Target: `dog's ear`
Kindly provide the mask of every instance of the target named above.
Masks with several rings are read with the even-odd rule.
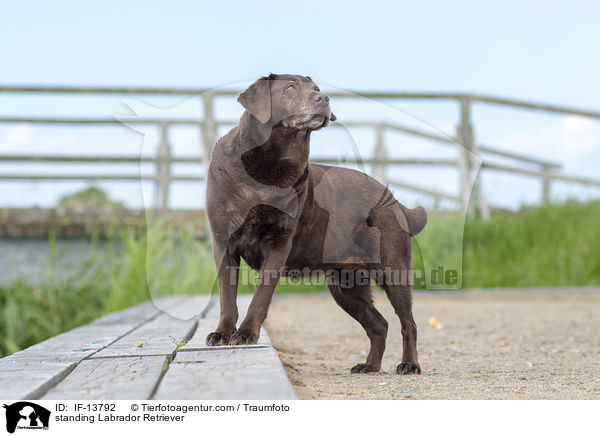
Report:
[[[243,107],[261,123],[264,124],[270,120],[271,116],[271,99],[270,82],[271,76],[267,77],[262,77],[259,79],[246,90],[240,94],[237,100]]]

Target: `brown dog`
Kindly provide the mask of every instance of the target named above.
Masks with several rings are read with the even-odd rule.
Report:
[[[384,351],[388,324],[372,303],[370,281],[375,280],[384,289],[401,322],[403,341],[403,359],[396,369],[400,374],[420,373],[416,347],[417,329],[412,314],[412,295],[407,273],[410,269],[411,237],[422,230],[427,220],[424,208],[408,209],[396,201],[386,187],[367,175],[350,169],[308,163],[310,134],[336,120],[329,107],[329,98],[321,92],[309,77],[271,74],[258,80],[238,97],[245,110],[238,125],[218,141],[213,154],[207,181],[207,212],[212,231],[220,294],[220,317],[217,329],[206,338],[207,345],[246,344],[256,343],[279,277],[294,271],[319,271],[325,274],[328,286],[337,304],[362,325],[372,343],[366,363],[353,366],[351,373],[379,372]],[[259,273],[258,283],[246,316],[236,331],[238,312],[236,303],[238,272],[241,257]]]

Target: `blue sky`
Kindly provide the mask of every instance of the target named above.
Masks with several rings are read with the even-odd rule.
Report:
[[[352,89],[432,89],[481,92],[583,106],[598,106],[600,59],[598,55],[600,4],[596,1],[550,1],[478,0],[406,2],[299,1],[202,2],[107,1],[93,5],[88,2],[2,2],[0,48],[3,54],[2,83],[27,83],[204,86],[213,86],[253,79],[268,72],[294,72],[310,74],[321,82]]]
[[[319,83],[343,89],[459,91],[475,92],[600,110],[600,61],[597,45],[600,40],[600,1],[483,1],[359,2],[330,0],[318,1],[190,2],[114,1],[96,2],[0,2],[0,84],[30,84],[210,87],[248,81],[270,72],[291,72],[309,75]],[[600,160],[599,124],[573,118],[545,117],[482,107],[475,112],[478,138],[488,143],[563,162],[566,171],[595,177]],[[58,100],[53,102],[0,95],[0,114],[67,112],[113,115],[120,107],[112,101],[104,104]],[[452,133],[453,123],[446,108],[407,104],[403,109],[445,132]],[[28,145],[9,142],[24,126],[0,126],[0,152]],[[59,132],[28,133],[33,151],[58,142]],[[502,202],[513,182],[490,179],[485,188]],[[19,198],[35,198],[37,191],[25,186]],[[0,202],[12,204],[14,199],[3,198]]]

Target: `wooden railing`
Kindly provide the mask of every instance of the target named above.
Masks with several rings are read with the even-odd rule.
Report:
[[[456,102],[459,110],[459,120],[456,137],[454,138],[388,122],[352,121],[330,124],[334,128],[366,127],[374,130],[376,140],[373,157],[362,159],[361,163],[369,166],[374,177],[385,183],[439,199],[454,201],[461,209],[466,209],[471,200],[484,218],[489,216],[489,207],[476,179],[474,156],[481,158],[484,172],[501,172],[540,178],[542,187],[539,200],[546,203],[550,199],[552,181],[560,181],[600,188],[600,180],[568,175],[560,172],[560,164],[492,147],[476,142],[471,117],[473,104],[492,104],[537,111],[582,116],[600,121],[600,112],[471,94],[357,92],[329,92],[330,97],[347,99],[366,98],[392,100],[447,100]],[[0,180],[43,180],[48,181],[71,180],[86,180],[151,181],[156,184],[155,208],[165,210],[169,208],[170,184],[175,181],[203,182],[204,176],[179,176],[172,174],[172,163],[194,163],[208,166],[212,149],[217,140],[219,127],[237,125],[237,120],[219,120],[215,119],[214,102],[217,98],[230,98],[237,95],[239,91],[228,90],[184,89],[122,88],[28,87],[0,86],[0,94],[74,94],[163,95],[200,96],[202,101],[205,116],[201,119],[130,119],[127,124],[156,125],[160,131],[160,139],[155,157],[81,155],[73,156],[55,155],[50,153],[41,155],[19,154],[0,154],[0,161],[21,162],[74,163],[148,163],[155,166],[154,174],[150,176],[91,173],[83,175],[65,174],[0,174]],[[459,168],[460,195],[387,178],[387,170],[390,166],[442,166]],[[459,159],[395,159],[388,156],[389,149],[385,141],[385,133],[390,131],[419,137],[457,148]],[[202,136],[202,156],[173,156],[169,138],[169,128],[182,125],[200,126]],[[120,125],[121,121],[110,118],[26,117],[14,117],[1,116],[0,124],[15,123],[25,123],[51,125]],[[337,159],[316,156],[310,160],[326,163],[339,163]],[[513,161],[514,165],[494,163],[489,159],[494,156]],[[531,165],[522,168],[517,164]]]

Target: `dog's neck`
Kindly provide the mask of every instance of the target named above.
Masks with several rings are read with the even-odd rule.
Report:
[[[287,128],[281,126],[269,127],[269,137],[265,133],[266,128],[261,126],[256,127],[262,131],[246,131],[244,135],[243,151],[241,155],[242,163],[247,174],[262,184],[280,187],[296,187],[305,182],[309,153],[310,130],[298,130]]]

